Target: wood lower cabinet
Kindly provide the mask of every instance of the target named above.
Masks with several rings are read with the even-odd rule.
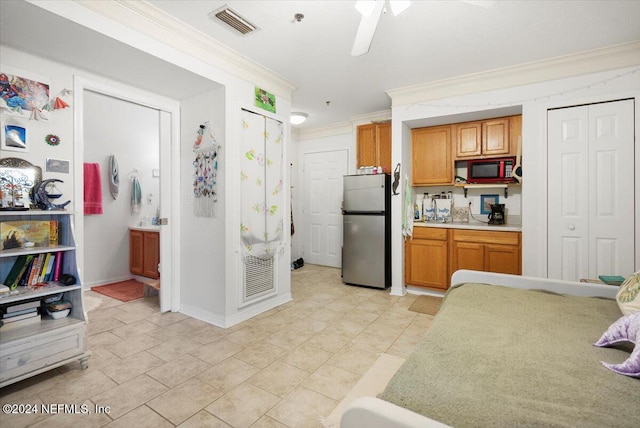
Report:
[[[440,290],[445,290],[448,288],[449,278],[447,266],[448,266],[448,240],[449,230],[436,228],[416,227],[412,239],[405,242],[405,280],[406,284],[432,288]]]
[[[452,142],[453,126],[442,126],[413,129],[411,145],[412,149],[411,155],[412,159],[412,186],[447,185],[453,183],[453,176],[454,166],[452,158]]]
[[[450,277],[453,272],[460,269],[464,269],[521,275],[521,232],[484,231],[480,230],[454,229],[416,226],[414,230],[413,239],[405,241],[405,284],[437,290],[444,291],[450,287]]]
[[[381,124],[371,124],[358,126],[357,131],[357,168],[364,166],[382,166],[384,173],[391,174],[391,123],[383,123]]]
[[[158,266],[160,261],[159,252],[159,232],[155,231],[132,230],[130,232],[130,272],[134,274],[156,279],[160,277]]]
[[[451,233],[450,273],[460,269],[466,269],[521,275],[521,232],[484,231],[455,229]]]

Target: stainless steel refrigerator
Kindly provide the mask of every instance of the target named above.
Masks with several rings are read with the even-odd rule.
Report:
[[[390,198],[391,191],[390,176],[386,174],[375,174],[373,175],[356,175],[344,176],[343,203],[343,237],[342,260],[342,278],[344,283],[379,288],[388,288],[391,284],[390,229],[391,225]]]

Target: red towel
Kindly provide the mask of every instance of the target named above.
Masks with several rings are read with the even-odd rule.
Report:
[[[103,214],[102,201],[102,189],[100,169],[100,165],[97,163],[84,163],[84,214]]]

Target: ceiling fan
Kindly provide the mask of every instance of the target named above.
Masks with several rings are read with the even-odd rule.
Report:
[[[366,54],[369,50],[377,25],[381,15],[385,9],[385,3],[389,3],[388,4],[393,16],[397,16],[403,12],[411,6],[411,0],[359,0],[355,2],[355,7],[362,16],[354,42],[351,54],[353,56],[360,56]],[[459,0],[477,6],[491,7],[496,0]]]

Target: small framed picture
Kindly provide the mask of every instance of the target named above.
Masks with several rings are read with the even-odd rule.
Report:
[[[487,215],[491,213],[491,205],[498,204],[499,202],[499,195],[481,195],[481,214],[487,214]]]
[[[1,149],[6,150],[24,152],[28,152],[27,128],[23,126],[3,121],[0,121],[0,127]]]

